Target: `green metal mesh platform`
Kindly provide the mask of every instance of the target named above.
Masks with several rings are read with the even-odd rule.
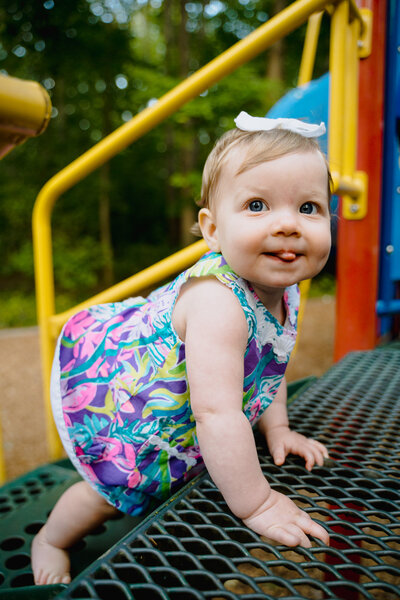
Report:
[[[287,495],[330,531],[331,544],[328,548],[315,539],[311,549],[293,548],[272,544],[246,528],[230,512],[217,489],[206,475],[200,476],[126,535],[105,554],[96,560],[56,596],[61,599],[148,600],[237,599],[250,600],[270,598],[297,599],[400,600],[400,383],[400,351],[391,349],[350,354],[310,387],[300,393],[289,409],[291,423],[298,431],[321,440],[328,446],[332,459],[308,473],[301,458],[290,457],[282,468],[273,464],[263,441],[258,439],[258,451],[263,471],[273,487]]]
[[[34,583],[30,563],[30,548],[33,537],[45,522],[50,511],[64,490],[81,478],[70,465],[69,461],[65,460],[52,464],[43,466],[0,488],[0,600],[4,598],[16,599],[20,597],[19,593],[26,591],[25,599],[40,598],[54,597],[55,593],[60,591],[61,586],[46,586],[46,595],[30,588]],[[76,573],[91,564],[104,552],[118,541],[138,523],[138,519],[121,515],[121,519],[106,524],[94,532],[74,548],[71,554],[73,568]]]

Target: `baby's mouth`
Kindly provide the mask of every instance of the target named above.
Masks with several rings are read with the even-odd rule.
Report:
[[[283,251],[273,252],[266,252],[265,255],[278,259],[284,262],[292,262],[297,259],[300,255],[295,252],[291,250],[281,250]]]

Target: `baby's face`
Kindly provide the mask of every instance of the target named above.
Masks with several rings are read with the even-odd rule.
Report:
[[[289,154],[281,158],[260,164],[238,175],[243,159],[242,151],[237,150],[223,168],[212,208],[200,219],[200,223],[212,220],[211,239],[206,239],[213,250],[220,251],[233,270],[240,276],[249,281],[266,307],[271,298],[282,292],[286,287],[302,280],[314,277],[323,267],[328,259],[331,243],[327,169],[322,155],[316,151]]]

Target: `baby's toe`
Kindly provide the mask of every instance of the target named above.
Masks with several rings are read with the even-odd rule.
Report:
[[[42,570],[39,570],[34,579],[36,585],[46,585],[48,582],[48,578],[49,574],[45,571],[41,569]]]

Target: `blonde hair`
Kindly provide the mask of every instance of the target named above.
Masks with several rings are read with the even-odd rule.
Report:
[[[201,197],[197,204],[201,207],[209,208],[216,195],[218,183],[222,169],[228,160],[232,150],[241,148],[246,151],[244,160],[237,174],[244,172],[264,162],[271,161],[296,152],[319,152],[325,160],[328,179],[328,201],[331,197],[331,186],[332,180],[328,163],[317,142],[312,138],[307,138],[294,132],[281,129],[266,131],[247,132],[237,129],[232,129],[225,133],[217,142],[207,158],[203,171]]]

